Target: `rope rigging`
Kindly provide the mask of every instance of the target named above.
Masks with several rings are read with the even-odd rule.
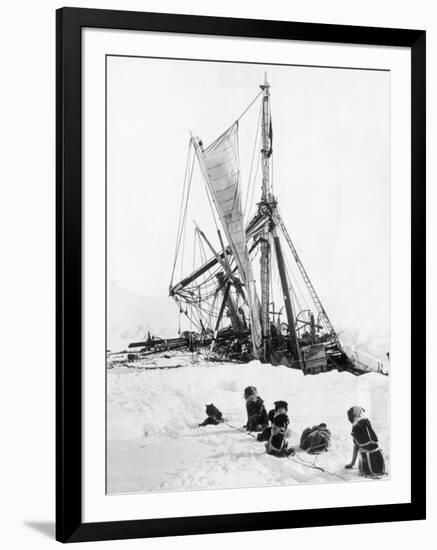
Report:
[[[258,173],[262,163],[261,158],[259,155],[258,160],[256,167],[255,175],[254,175],[252,187],[251,192],[250,203],[249,201],[247,210],[248,214],[250,214],[254,202],[254,198],[255,186],[254,184],[257,178]]]
[[[315,290],[294,246],[282,220],[282,216],[278,207],[277,208],[277,212],[276,221],[282,229],[283,234],[295,260],[306,286],[316,310],[318,312],[320,320],[327,333],[332,335],[340,351],[342,348],[337,335]]]
[[[219,317],[218,296],[220,292],[220,287],[218,283],[218,274],[223,271],[223,265],[216,265],[202,272],[201,280],[195,279],[178,291],[177,303],[179,307],[179,314],[184,314],[199,329],[204,327],[211,328],[212,323]],[[189,143],[180,211],[179,215],[173,267],[170,286],[172,287],[177,264],[180,262],[180,272],[181,280],[184,270],[184,264],[187,214],[196,156],[203,176],[203,180],[209,205],[216,229],[220,238],[220,231],[216,210],[217,206],[208,185],[202,158],[203,148],[201,142],[197,143],[197,138],[191,137]],[[245,209],[253,202],[254,184],[258,173],[259,163],[256,168],[255,175],[253,179],[255,154],[260,134],[259,130],[262,112],[262,105],[260,105],[257,123],[256,134],[253,147],[248,185],[246,193]],[[200,259],[206,264],[208,260],[203,242],[196,231],[194,240],[193,261],[193,273],[195,268],[195,259]],[[236,270],[235,259],[226,252],[226,248],[221,238],[221,254],[225,254],[224,263],[232,266],[231,274]],[[255,103],[262,93],[262,89],[243,111],[233,124],[237,124]],[[238,310],[242,307],[240,294],[233,289],[232,293],[234,302]],[[199,250],[196,256],[197,246]],[[220,140],[219,137],[214,143]]]
[[[255,135],[255,139],[252,154],[250,169],[247,187],[243,215],[245,219],[247,210],[249,193],[251,189],[255,182],[257,171],[253,180],[251,179],[252,177],[253,168],[255,156],[255,152],[257,148],[257,142],[261,139],[259,130],[260,128],[262,109],[262,102],[260,105]],[[252,194],[253,197],[253,191]]]
[[[297,463],[312,469],[318,470],[331,476],[336,477],[344,481],[348,481],[347,479],[339,474],[330,471],[316,464],[317,456],[315,458],[314,463],[303,459],[296,454],[294,455],[286,456],[289,460],[293,460]],[[231,424],[224,420],[221,422],[234,430],[247,435],[257,440],[257,437],[252,433],[246,431]]]
[[[175,250],[175,254],[170,285],[171,286],[173,285],[174,275],[180,248],[182,240],[182,246],[184,249],[184,243],[186,220],[188,204],[191,188],[195,156],[191,155],[192,149],[192,140],[190,138],[188,148],[186,165],[181,205],[178,223],[178,227]],[[185,199],[185,207],[184,204],[184,197]]]
[[[251,314],[246,294],[247,290],[241,288],[235,273],[237,264],[241,267],[240,258],[234,258],[229,249],[235,245],[230,241],[226,247],[219,231],[221,225],[230,239],[215,191],[211,186],[205,160],[210,148],[215,146],[238,123],[263,93],[262,89],[229,128],[205,150],[201,140],[192,136],[189,141],[175,247],[175,255],[170,283],[173,295],[179,307],[179,331],[182,312],[190,321],[190,331],[193,324],[201,333],[217,330],[227,319],[231,318],[233,327],[239,320],[231,312],[235,310],[242,311],[248,320]],[[267,216],[280,231],[288,246],[296,265],[285,255],[283,261],[288,294],[295,309],[295,320],[299,312],[313,309],[308,306],[312,302],[318,315],[317,322],[328,334],[332,334],[341,349],[335,332],[304,268],[283,222],[282,217],[273,195],[273,157],[270,166],[270,191],[268,196],[271,203],[262,203],[257,214],[255,214],[250,234],[255,243],[248,255],[251,263],[258,259],[260,246],[256,244],[256,239],[260,231],[266,231],[266,226],[261,225]],[[203,181],[209,206],[220,242],[219,247],[214,250],[205,235],[196,227],[194,234],[192,269],[193,276],[182,278],[184,270],[186,245],[186,223],[196,157]],[[265,151],[261,150],[258,157],[256,153],[266,132],[266,123],[263,122],[263,134],[260,130],[264,112],[263,107],[264,99],[260,103],[250,161],[250,167],[244,203],[243,220],[251,211],[253,206],[256,184],[260,168],[264,170]],[[269,302],[275,304],[275,297],[286,300],[280,290],[277,261],[273,269],[275,254],[271,253],[268,269]],[[180,275],[183,285],[172,287],[178,262],[180,262]],[[221,272],[230,284],[224,293]],[[238,138],[237,134],[236,166],[239,166]],[[274,313],[279,321],[282,308],[278,308]],[[207,253],[203,239],[214,254]],[[235,203],[238,190],[239,183],[232,198]],[[203,262],[196,271],[196,260]],[[223,310],[229,298],[229,309]],[[273,284],[276,274],[276,290]],[[239,275],[244,281],[244,273]],[[271,118],[270,123],[270,141],[271,139]],[[218,299],[223,293],[223,299]]]
[[[250,104],[248,105],[240,115],[234,122],[235,123],[239,122],[242,118],[249,110],[259,97],[262,95],[263,91],[261,89],[261,91],[257,93],[257,94]]]
[[[182,196],[179,214],[177,231],[173,267],[171,276],[170,287],[173,283],[174,274],[176,266],[180,235],[180,231],[182,215],[184,201],[188,170],[190,154],[191,144],[191,138],[189,141],[186,161],[185,170],[184,181],[183,185]]]

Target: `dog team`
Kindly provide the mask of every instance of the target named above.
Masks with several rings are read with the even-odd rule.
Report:
[[[257,432],[257,440],[265,443],[266,453],[276,457],[286,457],[295,455],[295,450],[288,446],[287,435],[287,429],[290,423],[288,415],[288,405],[286,401],[280,400],[274,402],[274,408],[267,413],[263,400],[254,386],[247,386],[244,391],[247,415],[247,422],[244,428],[249,432]],[[378,438],[363,408],[358,406],[353,406],[347,412],[347,416],[352,426],[353,451],[351,462],[344,467],[348,469],[353,468],[359,455],[359,475],[370,478],[378,479],[385,474],[385,463],[383,454],[378,442]],[[326,424],[322,423],[318,425],[306,428],[303,432],[300,439],[300,448],[311,454],[317,454],[327,451],[331,440],[331,433]],[[198,426],[215,425],[225,422],[222,412],[212,404],[206,405],[207,418]]]

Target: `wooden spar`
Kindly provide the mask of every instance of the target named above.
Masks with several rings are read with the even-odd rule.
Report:
[[[219,263],[218,259],[215,256],[209,260],[191,274],[175,285],[169,289],[169,295],[172,296],[176,294],[191,283],[197,279],[212,268]],[[259,243],[257,239],[252,245],[249,250],[249,254],[257,247]],[[232,254],[230,247],[228,246],[225,251],[226,255],[231,256]],[[233,275],[239,269],[236,265],[232,270]],[[217,255],[224,260],[225,254],[223,252]]]
[[[311,311],[310,313],[310,329],[311,339],[312,343],[315,343],[316,337],[316,327],[315,322],[314,315]]]
[[[229,261],[228,260],[226,253],[225,255],[226,248],[222,238],[221,232],[218,228],[217,231],[219,238],[220,242],[223,252],[221,255],[223,257],[223,261],[227,264],[229,271],[233,272]]]
[[[209,154],[207,150],[203,150],[201,141],[197,138],[193,138],[193,144],[206,186],[207,193],[209,197],[214,205],[232,252],[241,280],[234,277],[231,272],[229,279],[233,282],[237,291],[242,296],[245,303],[249,305],[250,323],[250,327],[252,335],[253,349],[253,354],[256,359],[260,358],[261,336],[261,330],[258,307],[253,304],[255,301],[255,295],[251,296],[255,291],[254,282],[251,268],[249,269],[250,275],[250,280],[247,280],[247,249],[242,256],[237,248],[232,236],[228,214],[232,214],[231,219],[234,212],[225,212],[222,205],[218,201],[217,192],[206,165],[205,156]],[[224,266],[225,262],[214,252],[214,254],[228,275],[229,270]],[[230,128],[238,130],[238,119]],[[220,199],[224,204],[226,196]],[[238,186],[234,191],[238,193]]]
[[[261,254],[260,263],[261,297],[261,301],[263,344],[263,357],[266,362],[270,357],[270,332],[269,309],[270,298],[269,294],[270,284],[270,228],[267,222],[262,229],[260,247]],[[262,190],[261,209],[264,204],[268,204],[270,199],[270,162],[271,148],[269,132],[270,130],[270,122],[269,85],[267,81],[267,74],[265,73],[264,85],[260,85],[263,91],[262,108],[262,147],[261,151],[262,157]]]
[[[211,251],[214,255],[217,260],[223,268],[229,277],[232,281],[235,281],[235,278],[233,274],[224,258],[224,254],[223,256],[215,251],[215,250],[203,232],[198,226],[199,225],[195,224],[197,230],[199,234],[204,240]]]
[[[296,361],[301,361],[301,356],[295,326],[295,321],[287,277],[282,249],[279,237],[274,234],[274,239],[277,263],[279,271],[286,312],[289,331],[290,345],[293,358]]]
[[[217,332],[219,328],[228,299],[231,285],[229,281],[224,288],[223,293],[223,299],[218,316],[215,328],[214,333],[216,335]]]
[[[196,270],[190,275],[185,278],[181,281],[169,289],[169,293],[171,296],[184,288],[192,282],[208,271],[218,263],[218,259],[214,256],[202,266]],[[230,247],[226,247],[226,254],[231,254]],[[220,258],[224,259],[225,255],[224,253],[219,254]]]
[[[223,298],[216,323],[213,335],[212,341],[211,341],[209,353],[213,351],[214,347],[217,337],[218,331],[220,324],[223,315],[230,291],[231,283],[228,281],[225,288],[223,292]]]
[[[337,334],[326,312],[306,271],[282,219],[277,209],[275,209],[273,214],[274,220],[281,229],[301,274],[309,292],[312,300],[315,305],[317,310],[339,350],[343,352],[343,350]]]
[[[228,282],[226,286],[225,290],[223,290],[224,301],[226,305],[233,329],[239,333],[243,328],[241,319],[240,318],[235,301],[230,291],[231,282]],[[216,275],[222,289],[226,283],[224,273],[220,272]],[[218,322],[220,322],[223,313],[221,311],[221,315],[219,315]]]

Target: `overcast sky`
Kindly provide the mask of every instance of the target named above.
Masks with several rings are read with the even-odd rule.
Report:
[[[390,197],[389,110],[390,76],[388,72],[305,67],[252,65],[228,63],[109,57],[108,62],[108,173],[108,279],[128,290],[146,296],[167,296],[172,267],[188,142],[190,130],[208,145],[235,120],[258,93],[266,70],[271,88],[271,103],[274,137],[273,186],[290,234],[334,324],[371,335],[387,335],[389,330],[389,201]],[[193,239],[193,218],[206,233],[214,232],[201,174],[196,169],[193,179],[187,226],[187,242]],[[239,137],[243,196],[244,201],[259,110],[258,102],[241,120]],[[192,249],[187,245],[184,273],[192,268]],[[256,189],[255,200],[261,195]]]

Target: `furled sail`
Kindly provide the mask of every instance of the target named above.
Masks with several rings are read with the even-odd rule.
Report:
[[[262,344],[261,327],[259,316],[259,301],[257,297],[250,263],[247,250],[246,238],[243,215],[241,205],[240,178],[238,141],[238,122],[235,122],[230,128],[204,150],[198,141],[196,149],[204,174],[205,179],[211,194],[221,222],[238,268],[239,274],[247,290],[251,318],[252,336],[255,354]]]

